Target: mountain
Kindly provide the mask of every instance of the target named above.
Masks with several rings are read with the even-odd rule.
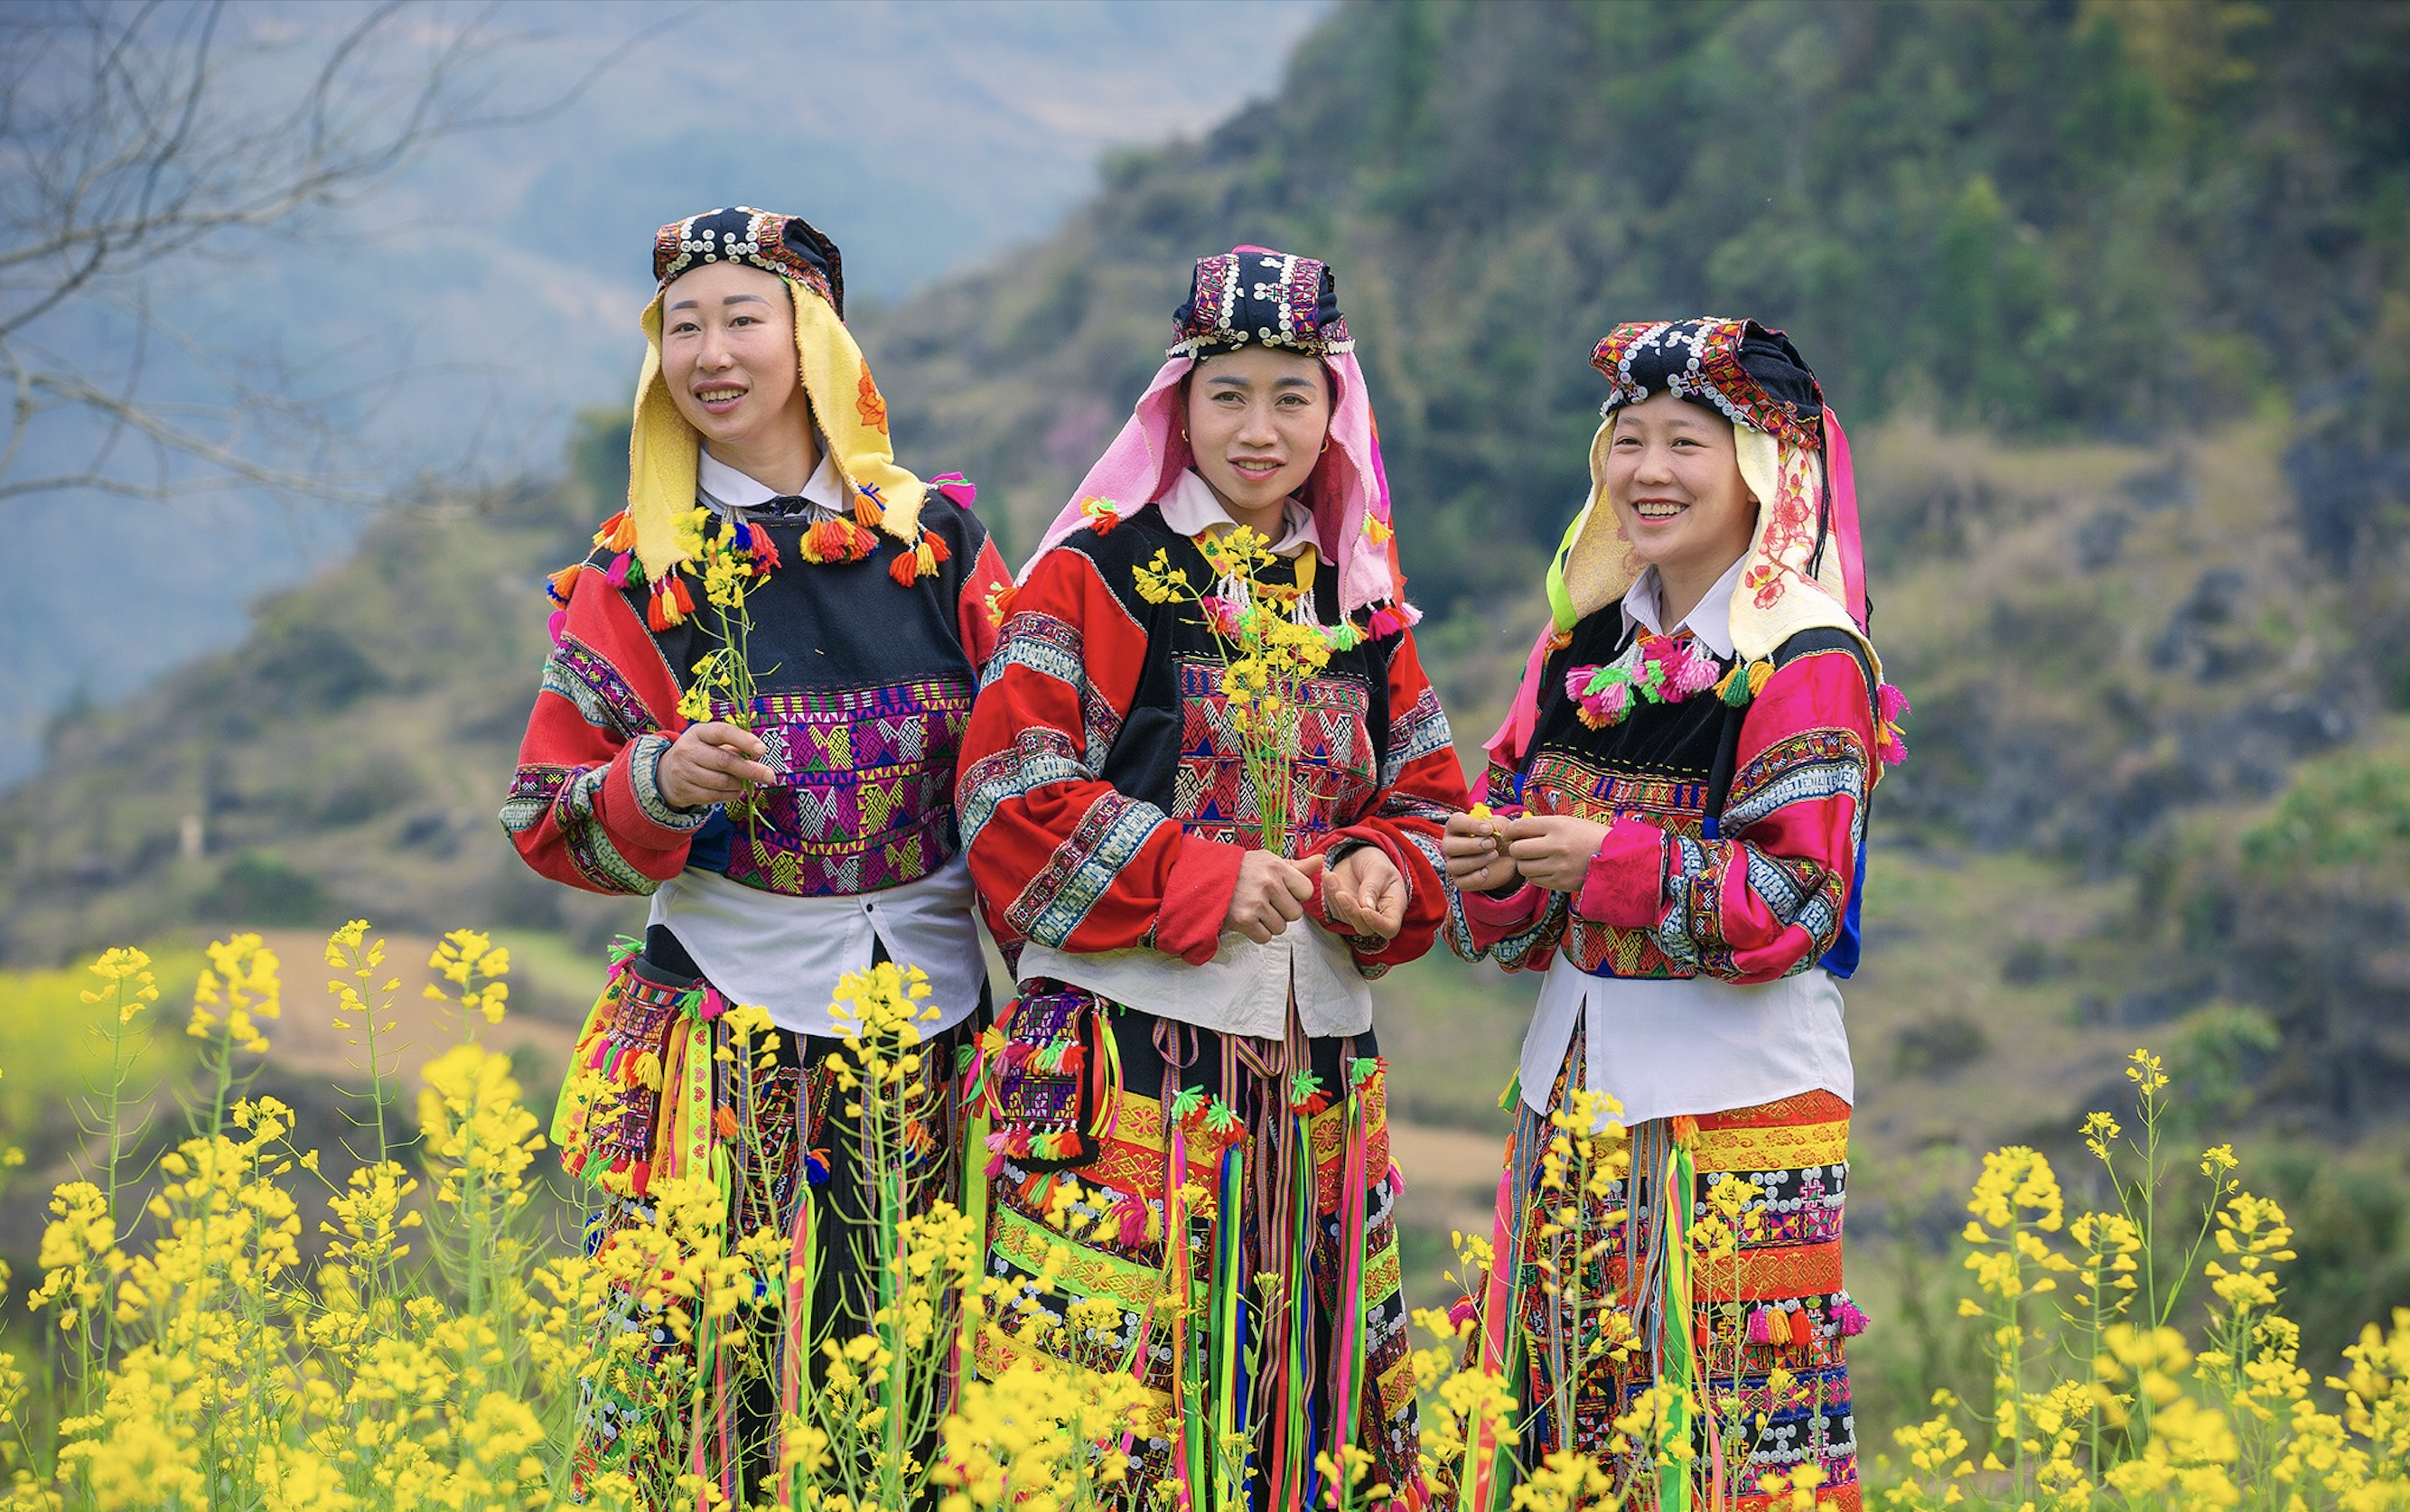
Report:
[[[1040,0],[899,0],[806,7],[714,7],[522,0],[479,18],[440,7],[399,10],[357,88],[363,108],[421,59],[408,38],[477,23],[488,37],[454,83],[502,111],[535,109],[535,119],[448,139],[368,200],[211,241],[201,255],[146,265],[139,301],[124,287],[37,319],[23,336],[112,392],[121,383],[201,429],[235,378],[281,379],[280,399],[325,396],[325,428],[245,426],[242,443],[262,459],[341,474],[347,487],[409,488],[423,475],[494,480],[553,468],[576,408],[618,400],[643,353],[634,320],[649,293],[649,238],[667,219],[736,202],[806,213],[844,247],[855,308],[893,300],[1048,231],[1093,188],[1100,153],[1199,131],[1276,81],[1282,57],[1327,7],[1273,0],[1105,7]],[[0,641],[39,651],[0,662],[0,785],[39,764],[45,724],[63,706],[117,701],[181,661],[239,641],[252,598],[301,581],[348,550],[373,511],[228,493],[159,503],[69,490],[10,501],[8,539],[21,560],[48,563],[0,601]],[[240,0],[225,7],[166,7],[130,23],[161,35],[213,16],[228,88],[199,119],[204,136],[291,101],[332,44],[374,7],[313,0]],[[37,414],[7,475],[80,473],[98,451],[145,483],[146,454],[72,410]],[[77,33],[85,13],[51,7],[0,34],[14,64],[51,32]],[[161,329],[147,342],[122,310],[139,304]],[[120,590],[102,607],[87,585],[97,575]],[[72,71],[80,53],[36,61]]]

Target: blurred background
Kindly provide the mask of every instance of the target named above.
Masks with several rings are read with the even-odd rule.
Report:
[[[1193,256],[1254,240],[1328,257],[1374,389],[1422,646],[1467,752],[1492,729],[1538,620],[1544,555],[1578,502],[1600,391],[1589,346],[1618,320],[1712,312],[1786,327],[1819,371],[1857,448],[1880,647],[1911,701],[1910,758],[1878,796],[1864,967],[1847,991],[1857,1067],[1851,1283],[1878,1321],[1857,1356],[1863,1441],[1878,1447],[1966,1347],[1936,1288],[1975,1153],[2007,1141],[2041,1146],[2081,1187],[2083,1114],[2127,1105],[2122,1057],[2149,1044],[2176,1075],[2178,1145],[2234,1142],[2300,1230],[2291,1307],[2314,1363],[2410,1291],[2410,6],[2163,0],[1862,4],[900,4],[24,6],[0,15],[0,343],[16,396],[0,488],[14,547],[0,616],[0,1130],[30,1157],[0,1215],[0,1251],[28,1269],[46,1192],[83,1154],[68,1102],[87,1074],[79,961],[109,944],[146,944],[179,1010],[210,935],[260,928],[285,957],[293,1001],[262,1082],[331,1125],[346,1064],[313,985],[324,930],[364,914],[413,967],[445,928],[487,927],[511,947],[523,1079],[547,1103],[610,938],[643,908],[569,893],[524,871],[494,821],[544,653],[542,582],[618,503],[652,227],[731,201],[804,212],[846,249],[850,320],[888,395],[900,459],[977,481],[981,514],[1018,557],[1154,371]],[[1483,1228],[1529,985],[1441,958],[1380,985],[1422,1295],[1433,1298],[1450,1228]],[[169,1034],[149,1068],[167,1110],[182,1064]]]

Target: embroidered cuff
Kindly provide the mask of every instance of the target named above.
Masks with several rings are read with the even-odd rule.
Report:
[[[1582,887],[1573,902],[1574,911],[1583,919],[1622,929],[1652,928],[1662,920],[1664,909],[1664,831],[1643,821],[1619,815],[1610,824],[1607,835],[1589,864]]]
[[[714,806],[687,808],[672,805],[659,788],[659,767],[673,743],[672,738],[655,733],[639,736],[626,748],[621,758],[636,816],[660,834],[638,836],[641,845],[660,850],[686,839],[709,820]]]
[[[1242,848],[1183,834],[1167,880],[1154,932],[1154,948],[1196,966],[1212,961],[1217,950],[1223,923],[1227,919],[1244,852]]]
[[[1464,912],[1470,922],[1485,932],[1504,935],[1528,924],[1538,915],[1546,899],[1546,892],[1532,883],[1526,882],[1501,895],[1479,892],[1461,892],[1459,895]]]

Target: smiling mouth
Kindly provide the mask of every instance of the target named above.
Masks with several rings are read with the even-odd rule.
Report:
[[[1634,511],[1642,520],[1660,522],[1672,519],[1687,509],[1687,504],[1676,502],[1661,500],[1636,501],[1633,505]]]
[[[738,387],[716,387],[695,391],[695,399],[707,410],[732,405],[745,396],[746,390]]]
[[[1258,480],[1270,477],[1279,472],[1284,463],[1276,458],[1247,458],[1231,459],[1229,465],[1243,476]]]

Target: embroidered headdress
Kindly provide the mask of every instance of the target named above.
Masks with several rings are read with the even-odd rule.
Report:
[[[924,489],[922,480],[894,463],[888,436],[886,404],[842,318],[843,282],[840,254],[831,240],[800,218],[733,206],[662,225],[653,242],[653,270],[661,287],[640,318],[649,346],[637,385],[632,438],[628,509],[604,531],[627,543],[644,577],[660,584],[690,556],[679,541],[675,521],[694,505],[701,438],[676,409],[661,370],[662,314],[669,289],[682,275],[714,263],[740,263],[781,277],[790,294],[800,378],[834,465],[853,502],[856,523],[915,547],[922,542],[919,518]]]
[[[1543,632],[1507,720],[1488,748],[1521,749],[1536,714],[1538,674],[1552,643],[1589,615],[1621,599],[1643,569],[1604,494],[1605,464],[1618,409],[1666,393],[1713,409],[1733,423],[1738,469],[1758,508],[1756,530],[1730,608],[1734,649],[1744,662],[1763,662],[1793,634],[1817,626],[1843,631],[1862,642],[1874,666],[1853,476],[1847,439],[1811,371],[1787,338],[1750,320],[1700,318],[1619,325],[1597,345],[1591,361],[1612,385],[1590,451],[1591,487],[1586,504],[1566,531],[1546,574],[1552,623]]]
[[[1183,432],[1184,380],[1202,359],[1254,344],[1296,351],[1318,357],[1330,381],[1333,402],[1328,446],[1300,493],[1314,519],[1318,550],[1337,570],[1342,613],[1369,612],[1374,633],[1389,633],[1420,618],[1402,598],[1404,578],[1397,559],[1388,489],[1365,381],[1337,300],[1331,269],[1317,260],[1255,246],[1242,246],[1196,263],[1189,296],[1175,313],[1174,343],[1123,429],[1057,516],[1021,572],[1024,581],[1037,560],[1077,531],[1130,516],[1165,496],[1194,458]]]
[[[1200,357],[1254,344],[1290,349],[1320,356],[1354,350],[1343,317],[1337,306],[1334,274],[1323,262],[1249,247],[1198,261],[1193,274],[1191,298],[1174,313],[1178,338],[1167,356]]]

